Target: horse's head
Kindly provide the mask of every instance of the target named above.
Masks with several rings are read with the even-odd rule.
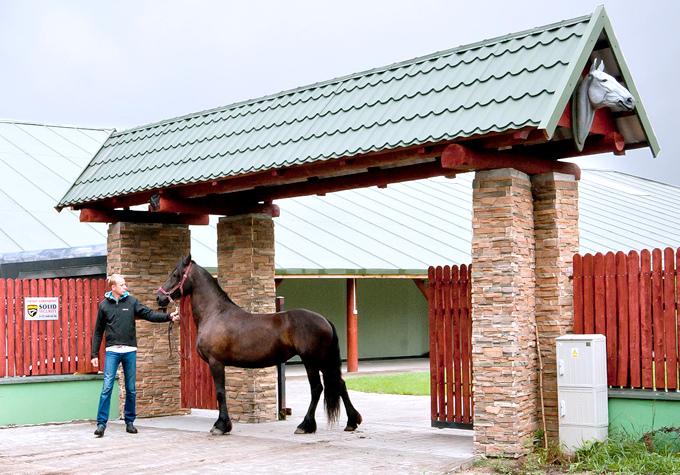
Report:
[[[604,72],[604,64],[600,59],[595,58],[588,73],[580,82],[574,93],[572,100],[572,129],[574,141],[579,151],[583,150],[585,141],[589,134],[594,118],[596,110],[605,107],[617,112],[630,111],[635,108],[635,100],[629,91],[619,83],[610,75]]]
[[[180,260],[178,264],[173,270],[162,286],[157,290],[157,302],[160,307],[167,307],[169,303],[192,291],[192,284],[189,275],[191,271],[193,262],[190,254]]]
[[[635,100],[629,91],[619,83],[610,75],[604,72],[604,64],[601,60],[595,59],[592,65],[586,81],[589,82],[588,91],[588,97],[594,109],[605,107],[617,112],[632,111],[635,106]]]

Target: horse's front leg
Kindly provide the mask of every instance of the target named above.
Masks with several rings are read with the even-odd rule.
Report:
[[[225,382],[225,375],[224,364],[218,361],[210,360],[209,365],[213,379],[215,388],[219,411],[219,416],[210,432],[213,435],[222,435],[230,432],[232,428],[232,424],[229,417],[226,403]]]

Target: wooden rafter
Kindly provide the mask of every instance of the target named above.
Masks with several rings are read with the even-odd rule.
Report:
[[[452,171],[443,169],[438,159],[427,163],[387,169],[368,169],[364,173],[321,179],[311,179],[304,182],[253,190],[232,195],[230,199],[254,201],[265,201],[317,194],[322,194],[339,191],[374,186],[383,187],[389,184],[444,175],[455,176]]]

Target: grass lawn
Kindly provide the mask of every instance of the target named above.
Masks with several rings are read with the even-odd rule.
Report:
[[[348,389],[363,392],[388,394],[411,395],[430,395],[430,379],[428,370],[421,372],[413,372],[403,373],[359,376],[345,375],[345,379]]]

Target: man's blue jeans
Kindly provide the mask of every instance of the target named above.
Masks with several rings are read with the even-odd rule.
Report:
[[[121,353],[107,351],[105,360],[103,388],[100,397],[96,424],[106,426],[109,416],[110,403],[116,372],[119,364],[122,363],[125,383],[125,389],[126,395],[124,409],[124,418],[126,423],[133,423],[136,417],[136,351]]]

